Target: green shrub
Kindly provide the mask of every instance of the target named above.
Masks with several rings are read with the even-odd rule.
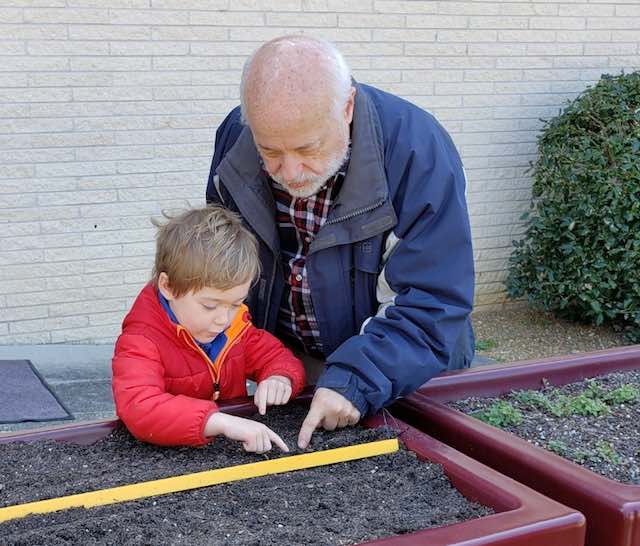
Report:
[[[527,296],[530,304],[569,319],[598,324],[608,323],[625,329],[632,340],[640,342],[640,72],[615,76],[605,76],[568,105],[560,115],[547,122],[539,139],[539,157],[532,170],[534,178],[532,212],[522,218],[527,220],[525,237],[520,241],[515,241],[507,281],[508,294],[512,297]]]

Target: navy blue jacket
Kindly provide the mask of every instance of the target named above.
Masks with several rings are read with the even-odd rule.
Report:
[[[449,135],[432,115],[397,97],[366,85],[355,84],[357,89],[351,133],[352,141],[351,155],[346,177],[328,218],[311,244],[306,262],[308,281],[328,367],[316,385],[340,391],[362,414],[373,413],[399,397],[409,393],[446,368],[469,366],[473,355],[473,336],[469,319],[474,294],[474,272],[470,229],[465,197],[465,177],[461,160]],[[206,196],[208,202],[221,203],[240,214],[259,239],[262,273],[247,302],[257,327],[274,332],[284,284],[275,214],[275,203],[249,128],[241,123],[240,112],[236,107],[218,128]]]

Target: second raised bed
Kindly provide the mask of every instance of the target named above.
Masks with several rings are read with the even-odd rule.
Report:
[[[582,512],[587,518],[586,546],[640,546],[640,486],[620,483],[601,476],[579,465],[515,436],[448,407],[446,403],[470,397],[492,397],[516,390],[541,388],[543,381],[555,387],[614,372],[640,369],[640,346],[625,348],[544,360],[483,367],[444,375],[432,380],[412,395],[396,403],[392,408],[393,414],[475,459],[558,501]]]

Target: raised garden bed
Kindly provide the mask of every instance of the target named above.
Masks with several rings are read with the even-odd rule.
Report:
[[[631,483],[623,483],[609,479],[552,452],[461,412],[447,405],[469,397],[493,397],[516,391],[541,389],[544,385],[559,386],[613,373],[640,369],[640,346],[625,348],[565,357],[478,368],[456,373],[446,374],[430,381],[415,394],[394,404],[392,413],[451,446],[533,488],[557,500],[582,512],[587,518],[587,531],[586,544],[590,546],[640,546],[640,486],[633,483],[633,473],[628,474]],[[591,450],[598,450],[598,443],[585,447]]]
[[[632,485],[640,485],[640,369],[613,373],[560,386],[545,385],[540,389],[517,390],[498,397],[472,397],[447,404],[451,407],[527,440],[534,445],[542,447],[614,481]]]
[[[361,524],[354,516],[359,514],[376,523],[387,513],[396,524],[395,532],[410,533],[376,540],[375,544],[428,544],[434,546],[460,543],[541,546],[578,546],[584,542],[584,519],[582,515],[542,496],[476,462],[401,422],[387,417],[407,449],[396,454],[230,484],[116,505],[36,516],[0,524],[0,542],[7,545],[19,541],[20,524],[43,529],[28,536],[28,544],[49,543],[54,532],[57,541],[111,543],[127,538],[129,543],[203,543],[214,540],[215,533],[223,532],[218,540],[227,544],[326,543],[353,544],[372,537],[365,532],[356,541],[350,534]],[[216,442],[216,446],[202,449],[161,449],[136,443],[118,427],[116,421],[64,426],[56,429],[0,436],[0,443],[54,439],[86,444],[100,440],[88,449],[96,450],[103,442],[122,441],[131,450],[141,449],[150,452],[155,460],[165,459],[173,473],[180,473],[185,461],[205,461],[207,468],[220,466],[214,455],[224,450],[223,465],[261,460],[262,456],[244,454],[236,444]],[[431,493],[438,509],[430,518],[424,515],[416,533],[404,524],[408,514],[429,495],[425,490],[431,483],[419,483],[415,478],[435,482],[439,488],[446,482],[437,465],[441,465],[446,475],[457,490],[470,500],[488,507],[495,514],[486,516],[486,508],[470,505],[479,517],[459,523],[448,514],[445,525],[438,521],[442,511],[452,500],[442,488]],[[373,417],[365,424],[374,430],[348,429],[335,433],[320,432],[314,436],[314,449],[325,449],[356,441],[365,442],[383,434],[384,417]],[[104,477],[93,481],[107,487],[119,482],[107,468],[92,460],[87,475]],[[138,458],[144,479],[156,479],[155,471]],[[352,491],[361,491],[361,498],[349,501],[334,513],[334,505],[346,500]],[[232,407],[235,412],[247,413],[253,406],[247,402]],[[59,444],[40,443],[20,447],[26,450],[39,446],[54,450]],[[339,511],[352,510],[351,520],[341,523]],[[374,506],[366,504],[367,498],[375,495],[375,489],[382,492],[381,498],[373,499]],[[139,522],[148,523],[153,536],[136,526]],[[190,523],[181,533],[171,528],[185,521]],[[259,533],[260,526],[274,532],[270,539]],[[297,430],[283,436],[291,447]],[[52,488],[56,495],[69,494],[57,484]],[[384,502],[396,497],[398,505]],[[42,481],[38,487],[46,489],[48,484]],[[248,499],[254,504],[243,505],[244,499]],[[399,498],[385,492],[401,493]],[[270,412],[276,420],[279,412]],[[115,466],[124,466],[121,459]]]

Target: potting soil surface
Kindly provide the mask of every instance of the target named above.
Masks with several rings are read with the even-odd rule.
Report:
[[[3,545],[74,544],[215,544],[245,545],[296,544],[352,544],[381,537],[450,524],[491,514],[494,510],[468,501],[453,487],[439,465],[421,461],[411,452],[403,448],[398,453],[264,477],[91,509],[73,509],[0,523],[0,541]],[[168,448],[139,443],[123,427],[89,447],[51,441],[0,444],[0,507],[166,477],[258,461],[283,456],[276,448],[266,455],[246,454],[239,443],[219,439],[204,448]],[[315,451],[373,441],[395,436],[390,429],[369,430],[358,427],[329,432],[317,430],[307,451]],[[297,433],[306,414],[306,408],[292,405],[283,408],[270,408],[266,417],[254,418],[264,422],[280,435],[294,454],[302,452],[296,447]]]
[[[449,403],[451,407],[468,414],[474,414],[501,428],[577,463],[605,477],[628,484],[640,484],[640,370],[608,374],[554,388],[547,385],[536,391],[514,391],[501,397],[487,398],[470,398]],[[507,402],[510,406],[499,405],[500,401]]]

